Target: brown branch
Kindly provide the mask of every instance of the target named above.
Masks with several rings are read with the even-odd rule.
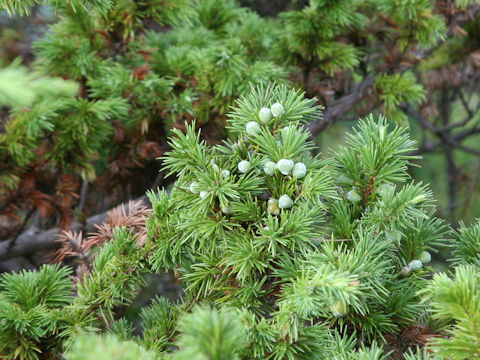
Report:
[[[11,259],[16,257],[33,253],[37,251],[55,248],[59,245],[56,241],[58,235],[62,231],[56,227],[47,231],[41,231],[36,227],[31,227],[26,231],[19,235],[11,248],[8,247],[12,240],[7,240],[0,242],[0,261]],[[106,212],[89,217],[86,222],[85,227],[87,232],[91,232],[95,230],[95,224],[100,224],[105,220],[108,210]],[[70,227],[70,231],[78,231],[82,229],[84,225],[81,223],[75,222]],[[147,196],[143,196],[135,200],[135,202],[146,200]]]
[[[375,78],[371,73],[358,84],[356,84],[348,94],[343,96],[327,105],[322,119],[310,123],[308,127],[313,137],[326,129],[342,116],[354,107],[359,101],[363,99],[366,93],[371,90],[374,84]]]
[[[402,104],[401,108],[405,113],[411,116],[416,120],[417,120],[421,127],[430,131],[439,137],[440,141],[433,143],[428,143],[411,153],[414,154],[420,154],[433,151],[443,145],[448,147],[457,148],[471,154],[480,156],[480,150],[463,145],[460,141],[473,134],[480,132],[480,129],[475,126],[465,131],[450,135],[448,132],[451,128],[449,125],[445,125],[443,128],[439,128],[425,118],[417,111],[407,104]]]

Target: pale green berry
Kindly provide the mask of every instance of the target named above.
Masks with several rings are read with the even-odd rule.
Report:
[[[294,203],[292,199],[286,194],[284,194],[279,198],[278,203],[279,208],[284,209],[290,208],[292,207]]]
[[[246,126],[246,131],[250,136],[254,136],[260,132],[261,131],[261,127],[260,126],[257,122],[253,121],[252,122],[248,122]]]
[[[292,176],[297,178],[301,178],[305,177],[306,173],[306,167],[304,163],[299,162],[294,165],[292,172]]]
[[[294,166],[294,161],[292,160],[286,159],[282,159],[277,162],[277,169],[284,175],[286,175],[290,173]]]
[[[224,178],[228,178],[230,175],[230,171],[228,170],[223,170],[221,173],[222,177]]]
[[[232,210],[230,206],[225,205],[221,207],[222,214],[223,213],[227,215],[232,214]]]
[[[272,114],[269,108],[264,108],[266,107],[262,108],[261,108],[258,115],[261,122],[263,123],[267,123],[271,120],[272,116]]]
[[[402,233],[400,231],[396,230],[386,230],[385,233],[387,239],[393,242],[398,243],[400,242]]]
[[[420,255],[419,260],[424,264],[426,264],[430,262],[431,260],[431,254],[427,251],[423,251]]]
[[[219,166],[217,164],[213,163],[211,166],[214,171],[217,172],[220,170]]]
[[[344,317],[348,312],[348,305],[345,304],[340,301],[336,301],[331,307],[332,314],[336,317]]]
[[[413,260],[409,263],[409,267],[414,271],[416,271],[422,269],[423,265],[421,261],[419,260]]]
[[[271,107],[271,112],[274,117],[276,117],[284,114],[285,112],[283,105],[277,102],[278,103],[274,103]]]
[[[391,191],[393,190],[394,186],[390,184],[382,183],[384,184],[379,185],[377,189],[377,192],[379,196],[384,197]]]
[[[192,182],[189,187],[189,190],[193,193],[197,193],[198,191],[198,183],[194,182]]]
[[[278,200],[274,199],[269,199],[267,203],[267,211],[272,215],[277,215],[280,213],[280,209],[278,205]]]
[[[346,195],[348,200],[352,202],[358,202],[363,199],[362,198],[360,194],[355,190],[349,190]]]
[[[249,161],[243,160],[238,163],[238,170],[242,173],[246,173],[251,169],[251,165]]]
[[[402,274],[406,276],[407,275],[411,272],[411,270],[410,266],[406,265],[408,266],[403,267],[402,270]]]
[[[277,166],[274,162],[270,161],[267,161],[264,165],[264,172],[268,175],[272,176],[274,175],[277,168]]]
[[[350,178],[342,174],[340,175],[339,175],[337,179],[337,183],[343,185],[348,185],[353,183],[353,180]]]
[[[201,199],[203,199],[207,197],[208,196],[208,192],[206,191],[200,191],[199,195]]]

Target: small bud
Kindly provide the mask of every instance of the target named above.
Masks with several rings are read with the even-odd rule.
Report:
[[[254,136],[260,132],[261,131],[261,127],[260,126],[257,122],[253,121],[252,122],[248,122],[246,126],[246,131],[250,136]]]
[[[283,115],[285,112],[283,105],[277,102],[278,103],[274,103],[271,107],[271,112],[274,117],[276,117],[280,115]]]
[[[270,161],[267,161],[264,166],[264,172],[268,175],[272,176],[274,175],[277,168],[277,166],[274,162]]]
[[[431,254],[427,251],[423,251],[420,255],[419,260],[424,264],[426,264],[430,262],[431,260]]]
[[[278,203],[279,208],[284,209],[290,208],[292,207],[294,203],[292,199],[286,194],[284,194],[279,198]]]
[[[223,178],[228,178],[230,175],[230,171],[225,169],[225,170],[222,171],[221,174]]]
[[[416,271],[422,269],[423,265],[421,261],[419,260],[413,260],[409,263],[409,267],[414,271]]]
[[[272,114],[269,108],[264,108],[266,107],[262,108],[261,108],[258,115],[261,122],[265,124],[267,123],[271,120],[272,116]]]
[[[199,195],[201,199],[203,199],[207,197],[208,196],[208,192],[206,191],[200,191]]]
[[[343,304],[341,301],[337,301],[336,303],[332,305],[330,309],[335,317],[344,317],[348,312],[348,305]]]
[[[189,187],[189,190],[193,193],[197,193],[198,191],[198,183],[194,182],[192,182]]]
[[[350,178],[342,174],[340,175],[339,175],[337,179],[337,183],[343,185],[349,185],[353,183],[353,180]]]
[[[274,199],[269,199],[267,203],[267,211],[272,215],[277,215],[280,213],[280,209],[278,206],[278,200]]]
[[[251,166],[250,162],[245,160],[243,160],[238,163],[238,170],[242,173],[246,173],[250,170]]]
[[[306,167],[304,163],[299,162],[294,165],[292,172],[292,176],[297,178],[301,178],[305,177],[306,173]]]
[[[411,272],[411,269],[408,265],[402,268],[402,274],[406,276]]]
[[[278,169],[283,175],[287,175],[293,169],[294,165],[294,160],[282,159],[276,163]]]
[[[348,200],[355,203],[361,200],[362,200],[362,198],[360,194],[355,190],[349,190],[346,195]]]

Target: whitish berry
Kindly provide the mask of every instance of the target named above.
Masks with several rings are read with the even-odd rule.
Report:
[[[277,166],[274,162],[270,161],[267,161],[264,166],[264,172],[268,175],[272,176],[274,175],[277,168]]]
[[[223,213],[227,215],[232,213],[232,210],[230,206],[225,205],[221,207],[222,214]]]
[[[279,208],[284,209],[290,208],[292,207],[294,203],[292,199],[286,194],[284,194],[279,198],[278,203]]]
[[[387,239],[393,242],[399,243],[401,239],[401,232],[397,230],[386,230],[385,233]]]
[[[228,178],[230,175],[230,171],[228,170],[223,170],[221,173],[222,177],[224,178]]]
[[[423,265],[421,261],[419,260],[413,260],[409,263],[409,267],[414,271],[416,271],[422,269]]]
[[[344,304],[340,301],[338,301],[331,306],[331,310],[334,316],[337,317],[344,317],[348,312],[348,306]]]
[[[423,251],[420,255],[419,260],[424,264],[426,264],[430,262],[431,260],[431,254],[427,251]]]
[[[258,115],[261,122],[263,123],[267,123],[271,120],[272,116],[272,114],[269,108],[264,108],[266,107],[262,108],[261,108]]]
[[[286,175],[290,173],[294,166],[294,160],[282,159],[276,163],[278,169],[282,174]]]
[[[360,194],[355,190],[349,190],[346,195],[348,200],[352,202],[357,202],[361,200],[362,200],[362,198]]]
[[[378,186],[380,187],[377,188],[377,192],[379,196],[383,197],[387,195],[389,191],[390,192],[393,188],[393,185],[388,184],[384,183]]]
[[[277,102],[278,103],[274,103],[271,107],[271,112],[274,117],[276,117],[280,115],[283,115],[285,112],[283,105]]]
[[[201,199],[203,199],[207,197],[208,196],[208,192],[206,191],[200,191],[199,195]]]
[[[280,209],[278,205],[278,200],[274,199],[269,199],[267,203],[267,210],[270,214],[274,215],[278,215],[280,213]]]
[[[248,122],[246,126],[246,131],[250,136],[254,136],[260,132],[261,130],[260,126],[257,122],[253,121],[252,122]]]
[[[214,164],[211,165],[212,169],[216,172],[218,172],[220,169],[218,165],[214,163]]]
[[[251,165],[249,161],[243,160],[238,163],[238,170],[242,173],[246,173],[251,169]]]
[[[350,178],[342,174],[337,178],[337,183],[343,185],[348,185],[353,183],[353,180]]]
[[[306,173],[306,167],[304,163],[299,162],[294,165],[292,172],[292,176],[297,178],[301,178],[305,177]]]
[[[189,187],[189,190],[193,193],[197,193],[198,191],[198,183],[194,182],[192,182]]]
[[[411,269],[408,265],[402,268],[402,274],[406,276],[407,275],[411,272]]]

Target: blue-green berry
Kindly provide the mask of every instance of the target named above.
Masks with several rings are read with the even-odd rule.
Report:
[[[238,163],[238,170],[242,173],[246,173],[251,169],[251,165],[249,161],[245,160],[243,160]]]
[[[283,105],[277,102],[278,103],[274,103],[271,107],[271,112],[274,117],[276,117],[284,114],[285,112]]]
[[[294,166],[294,161],[292,160],[286,159],[282,159],[277,162],[277,169],[284,175],[286,175],[290,173]]]
[[[225,169],[225,170],[222,171],[221,174],[223,178],[228,178],[230,175],[230,171]]]
[[[292,176],[297,178],[301,178],[305,177],[306,173],[306,167],[304,163],[300,162],[294,165],[292,172]]]
[[[358,201],[362,200],[362,196],[355,190],[349,190],[346,195],[348,200],[352,202],[360,202]]]
[[[258,115],[261,122],[263,123],[267,123],[271,120],[272,116],[271,110],[268,108],[264,108],[266,107],[262,108],[261,108]]]
[[[349,185],[353,183],[353,180],[345,175],[341,174],[342,175],[339,175],[337,179],[337,183],[341,185]]]
[[[225,205],[221,207],[222,214],[223,213],[227,215],[232,214],[232,208],[229,206]]]
[[[260,132],[261,131],[261,127],[260,126],[257,122],[253,121],[246,123],[246,131],[250,136],[254,136]]]
[[[431,254],[427,251],[423,251],[420,255],[419,260],[424,264],[426,264],[430,262],[431,260]]]
[[[284,194],[279,198],[278,203],[279,208],[283,209],[287,209],[292,207],[294,203],[292,199],[286,194]]]
[[[270,161],[267,161],[264,165],[264,172],[268,175],[272,176],[274,175],[277,168],[277,166],[274,162]]]
[[[402,234],[400,231],[396,230],[386,230],[385,233],[387,239],[393,242],[398,243],[400,242]]]
[[[423,265],[421,261],[419,260],[413,260],[409,263],[409,267],[414,271],[417,271],[421,269],[422,269]]]
[[[403,267],[401,272],[402,272],[403,275],[407,276],[411,271],[411,270],[410,266],[406,265],[408,266]]]
[[[198,193],[198,183],[194,182],[192,182],[189,187],[189,190],[193,193]]]

